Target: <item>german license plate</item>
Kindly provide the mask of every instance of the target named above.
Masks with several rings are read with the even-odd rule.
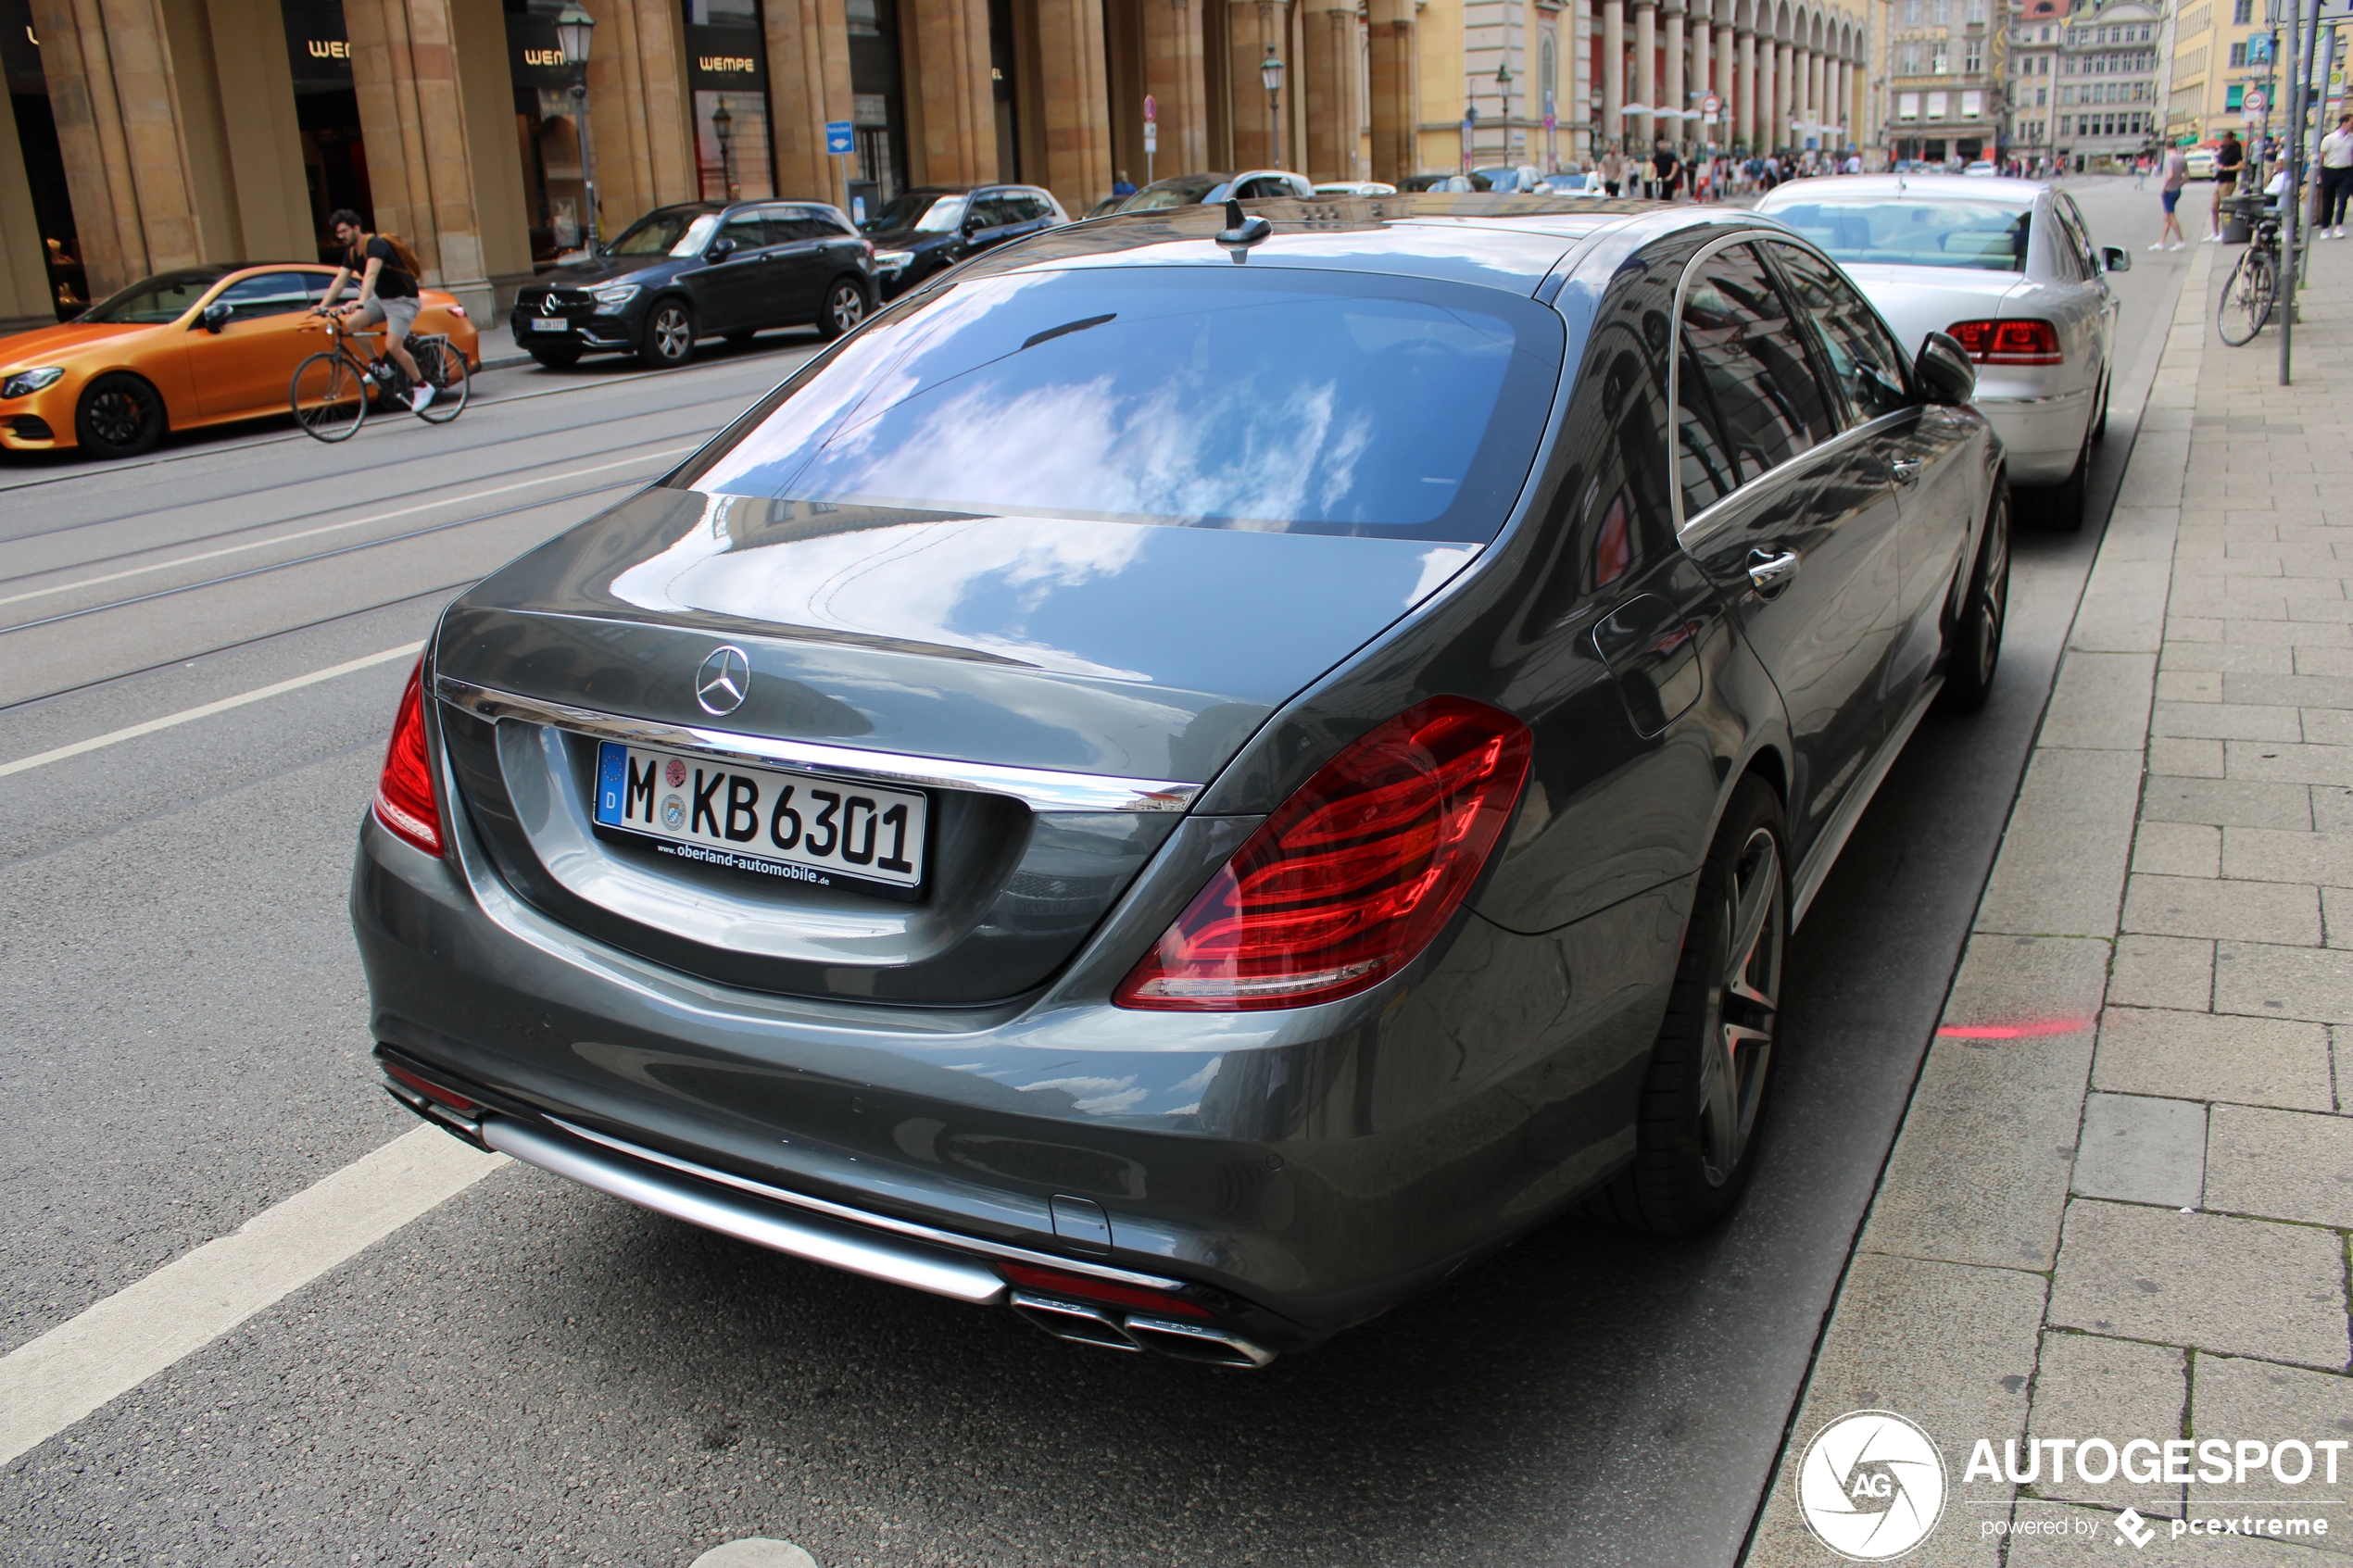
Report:
[[[529,324],[533,331],[544,332],[568,331],[570,324],[567,319],[560,318],[540,317],[531,319]]]
[[[912,892],[923,884],[928,799],[923,793],[895,791],[821,774],[789,773],[608,741],[600,742],[594,817],[603,826],[649,838],[660,852],[686,859],[822,886],[864,882]]]

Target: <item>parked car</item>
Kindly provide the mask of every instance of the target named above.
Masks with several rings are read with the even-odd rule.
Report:
[[[310,314],[337,270],[313,263],[278,262],[196,267],[147,276],[66,322],[0,339],[0,448],[18,451],[83,450],[99,457],[120,458],[145,452],[170,431],[289,413],[293,376],[301,360],[328,345]],[[454,295],[427,287],[412,332],[447,334],[473,369],[480,365],[479,331]]]
[[[1999,178],[1867,176],[1767,194],[1757,208],[1791,225],[1840,262],[1910,345],[1935,330],[1961,342],[1980,369],[1976,402],[2002,437],[2010,480],[2019,486],[2048,486],[2047,516],[2064,528],[2080,526],[2093,446],[2105,433],[2120,304],[2106,274],[2130,269],[2128,250],[2095,246],[2072,195],[2036,181]]]
[[[516,343],[543,366],[565,367],[590,353],[625,352],[656,370],[687,363],[699,339],[716,336],[741,343],[764,329],[813,324],[827,340],[856,328],[876,303],[874,249],[837,207],[812,202],[762,201],[732,204],[693,203],[658,208],[636,220],[595,257],[555,269],[520,289],[510,319]]]
[[[1473,169],[1472,174],[1474,181],[1484,181],[1483,189],[1504,194],[1535,192],[1542,182],[1541,172],[1532,166],[1496,166]]]
[[[446,610],[401,702],[351,893],[380,1061],[396,1098],[464,1137],[648,1207],[786,1253],[1019,1315],[1063,1338],[1249,1367],[1364,1321],[1585,1199],[1635,1227],[1688,1235],[1723,1218],[1755,1168],[1790,937],[1872,793],[1931,700],[1982,704],[1997,660],[2010,558],[2002,460],[1960,350],[1932,335],[1914,360],[1834,263],[1783,226],[1735,209],[1533,200],[1465,230],[1443,200],[1333,231],[1318,201],[1264,203],[1239,232],[1214,208],[1071,227],[993,251],[814,361],[663,481],[490,575]]]
[[[1056,198],[1043,188],[1023,185],[945,186],[917,187],[898,194],[863,226],[875,249],[875,263],[886,296],[895,296],[968,256],[1070,221]]]
[[[1996,177],[2000,174],[1995,165],[1989,160],[1977,160],[1968,164],[1961,171],[1965,177],[1984,178]]]
[[[2208,142],[2197,144],[2188,149],[2185,156],[2185,177],[2192,180],[2210,180],[2216,177],[2219,143]]]
[[[1228,199],[1254,200],[1313,196],[1315,187],[1303,176],[1290,171],[1263,169],[1179,175],[1151,182],[1126,199],[1117,210],[1122,213],[1156,210],[1187,206],[1221,204]]]
[[[1398,188],[1390,183],[1376,181],[1323,182],[1315,185],[1314,194],[1324,196],[1374,196],[1398,194]]]

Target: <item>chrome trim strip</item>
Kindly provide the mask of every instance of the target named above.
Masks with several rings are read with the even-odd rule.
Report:
[[[568,1144],[510,1117],[485,1118],[484,1140],[495,1149],[652,1210],[787,1255],[977,1305],[993,1305],[1004,1300],[1009,1287],[995,1273],[976,1262],[851,1230],[773,1212],[719,1192],[701,1190],[653,1170],[634,1170]]]
[[[1174,1292],[1183,1288],[1184,1282],[992,1241],[869,1211],[745,1178],[613,1138],[551,1115],[546,1120],[568,1134],[633,1159],[780,1203],[807,1210],[863,1227],[887,1231],[937,1246],[1047,1267],[1152,1290]]]
[[[1864,774],[1848,792],[1799,869],[1792,897],[1791,932],[1797,928],[1857,822],[1944,682],[1940,674],[1928,682],[1898,721]]]
[[[436,698],[488,720],[516,719],[620,741],[689,750],[751,764],[858,776],[884,784],[975,791],[1010,797],[1040,812],[1186,812],[1204,786],[1194,783],[1146,780],[892,754],[610,715],[488,688],[447,675],[435,675]]]
[[[1982,411],[1989,408],[2026,410],[2072,404],[2085,400],[2091,396],[2095,388],[2079,388],[2074,391],[2026,397],[1982,396],[1973,399],[1973,404]]]

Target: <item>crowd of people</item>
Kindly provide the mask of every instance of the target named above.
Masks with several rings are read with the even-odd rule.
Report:
[[[1572,158],[1565,162],[1558,175],[1599,184],[1607,195],[1674,200],[1715,201],[1766,192],[1793,178],[1863,172],[1861,154],[1851,150],[1843,156],[1813,149],[1743,157],[1723,152],[1688,156],[1670,142],[1660,139],[1648,157],[1632,157],[1610,143],[1597,157]]]

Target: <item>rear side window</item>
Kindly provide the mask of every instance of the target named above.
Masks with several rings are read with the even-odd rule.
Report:
[[[242,279],[222,292],[219,301],[230,304],[233,320],[243,320],[302,310],[322,296],[329,275],[285,271],[261,274]]]
[[[1786,277],[1799,312],[1815,324],[1827,349],[1833,375],[1841,383],[1854,419],[1861,423],[1910,408],[1903,355],[1881,319],[1855,288],[1821,260],[1790,244],[1774,243],[1771,253]]]
[[[800,383],[788,384],[755,424],[678,482],[695,489],[842,504],[1466,541],[1491,539],[1524,483],[1559,375],[1565,331],[1556,313],[1497,289],[1356,274],[1189,267],[1088,270],[972,280],[879,320]]]
[[[1688,281],[1678,332],[1678,464],[1687,517],[1834,433],[1830,400],[1811,367],[1785,301],[1750,245],[1730,246],[1697,264]]]

